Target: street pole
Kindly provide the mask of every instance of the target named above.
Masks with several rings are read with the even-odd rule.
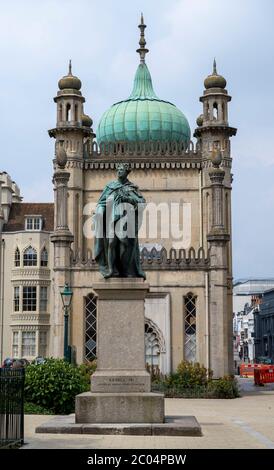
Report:
[[[62,300],[64,311],[64,360],[70,363],[71,361],[71,348],[69,345],[69,310],[71,303],[73,293],[71,289],[69,287],[67,283],[65,283],[64,289],[60,292]]]
[[[70,358],[69,359],[68,342],[68,316],[69,318],[68,311],[68,307],[65,306],[64,311],[65,312],[64,315],[64,359],[69,362]]]

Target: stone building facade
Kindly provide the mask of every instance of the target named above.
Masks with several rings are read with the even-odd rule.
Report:
[[[233,289],[233,325],[234,347],[234,359],[236,368],[242,362],[253,362],[255,359],[255,319],[259,314],[262,301],[265,292],[274,287],[274,278],[262,279],[256,279],[240,279],[235,281]]]
[[[52,303],[52,324],[50,350],[54,356],[63,356],[63,314],[59,290],[66,282],[74,289],[70,317],[70,341],[78,363],[96,357],[96,294],[92,285],[101,278],[93,254],[94,240],[90,234],[91,218],[96,203],[105,185],[116,178],[115,169],[117,161],[131,164],[130,180],[138,185],[147,202],[156,204],[159,213],[164,205],[178,204],[180,217],[188,221],[189,234],[179,240],[171,235],[163,236],[158,232],[152,236],[142,235],[140,241],[142,246],[141,261],[151,288],[145,302],[145,322],[147,363],[159,366],[163,374],[174,370],[181,360],[197,361],[214,370],[215,377],[233,372],[231,211],[232,160],[229,140],[237,131],[228,124],[228,104],[231,99],[226,89],[226,80],[217,73],[215,60],[212,74],[205,79],[205,89],[200,99],[203,109],[194,131],[195,143],[190,140],[190,130],[186,118],[174,105],[158,98],[154,91],[145,58],[147,52],[144,34],[143,18],[140,26],[140,62],[135,77],[133,90],[128,99],[114,104],[103,116],[98,126],[97,139],[92,127],[92,119],[83,112],[85,99],[81,92],[81,82],[71,71],[59,81],[59,89],[55,98],[57,113],[56,126],[48,132],[55,140],[54,176],[55,200],[55,228],[51,239],[54,247]],[[164,225],[157,220],[156,227],[161,229]]]
[[[274,365],[274,287],[263,294],[262,302],[259,309],[255,313],[255,350],[256,360],[261,361],[262,359],[267,360]]]
[[[1,312],[2,358],[9,355],[31,358],[39,354],[63,357],[64,345],[64,317],[60,291],[67,282],[73,291],[69,322],[69,341],[78,363],[96,358],[96,336],[97,310],[96,293],[93,286],[101,277],[93,255],[92,216],[97,201],[105,185],[116,178],[116,164],[121,161],[131,165],[130,180],[138,185],[148,204],[147,209],[148,219],[154,222],[152,234],[143,229],[147,215],[140,232],[141,260],[151,290],[145,300],[145,325],[146,363],[159,367],[162,373],[174,371],[181,360],[197,361],[214,370],[215,377],[233,372],[231,210],[232,159],[229,139],[237,132],[228,123],[228,104],[231,99],[226,89],[226,80],[217,73],[215,60],[212,73],[204,80],[205,89],[201,97],[202,113],[197,120],[197,127],[194,131],[195,143],[190,140],[190,127],[184,114],[173,104],[157,97],[145,59],[147,53],[143,17],[139,26],[141,33],[139,45],[140,62],[135,76],[133,90],[128,99],[116,103],[102,115],[95,135],[92,119],[84,112],[85,97],[81,94],[81,80],[73,75],[70,65],[68,74],[59,80],[59,89],[55,98],[57,115],[55,128],[49,130],[49,136],[55,139],[55,155],[53,160],[54,204],[23,204],[15,184],[1,174],[2,188],[0,220],[1,258]],[[174,207],[180,222],[177,229],[183,227],[179,238],[170,216]]]
[[[1,172],[0,177],[0,262],[1,269],[0,284],[0,363],[7,357],[23,357],[30,360],[39,355],[50,355],[49,345],[50,329],[51,276],[53,259],[53,248],[50,242],[50,234],[53,230],[54,206],[49,203],[22,203],[19,189],[7,173]]]

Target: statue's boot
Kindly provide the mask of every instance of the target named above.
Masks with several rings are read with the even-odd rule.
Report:
[[[116,270],[111,270],[103,276],[106,278],[115,277],[120,277],[120,275],[118,271]]]

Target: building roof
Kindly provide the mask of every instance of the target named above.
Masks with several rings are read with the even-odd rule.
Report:
[[[25,231],[25,216],[42,216],[43,220],[43,225],[42,230],[49,231],[54,231],[54,203],[13,203],[10,210],[9,219],[7,223],[3,226],[3,232]]]
[[[274,313],[274,289],[270,289],[264,293],[262,304],[261,304],[259,313],[260,317],[263,317],[265,315],[273,315]]]
[[[191,133],[188,121],[182,112],[173,104],[165,100],[160,99],[155,93],[153,88],[151,76],[148,68],[145,62],[145,54],[149,51],[145,47],[144,31],[145,25],[141,16],[141,23],[139,26],[142,32],[140,42],[141,47],[137,51],[141,57],[141,61],[136,71],[133,88],[129,98],[114,104],[104,113],[99,123],[96,134],[98,143],[123,142],[144,142],[148,141],[181,142],[188,145]]]
[[[274,278],[268,278],[260,279],[252,278],[250,279],[240,279],[236,281],[235,282],[233,288],[233,295],[251,295],[262,294],[267,290],[274,288]]]

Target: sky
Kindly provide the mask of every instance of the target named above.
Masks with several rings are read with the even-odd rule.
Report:
[[[274,277],[274,253],[273,244],[274,222],[274,156],[273,135],[274,99],[274,63],[273,59],[274,37],[274,0],[42,0],[14,0],[10,2],[0,0],[0,66],[1,138],[0,171],[7,171],[20,187],[25,201],[52,201],[52,161],[54,153],[54,141],[47,135],[47,130],[55,126],[56,110],[53,100],[58,88],[58,80],[68,72],[68,59],[72,59],[72,72],[82,80],[82,92],[86,99],[85,112],[93,118],[95,131],[102,113],[115,102],[127,98],[131,91],[138,58],[136,51],[139,39],[138,25],[141,11],[147,24],[146,38],[149,51],[146,61],[151,73],[156,94],[161,98],[174,103],[188,118],[192,131],[202,108],[199,98],[203,93],[203,79],[211,73],[213,58],[216,57],[218,72],[226,78],[228,91],[232,98],[229,108],[229,125],[238,128],[238,134],[232,140],[233,174],[233,251],[234,277]]]

